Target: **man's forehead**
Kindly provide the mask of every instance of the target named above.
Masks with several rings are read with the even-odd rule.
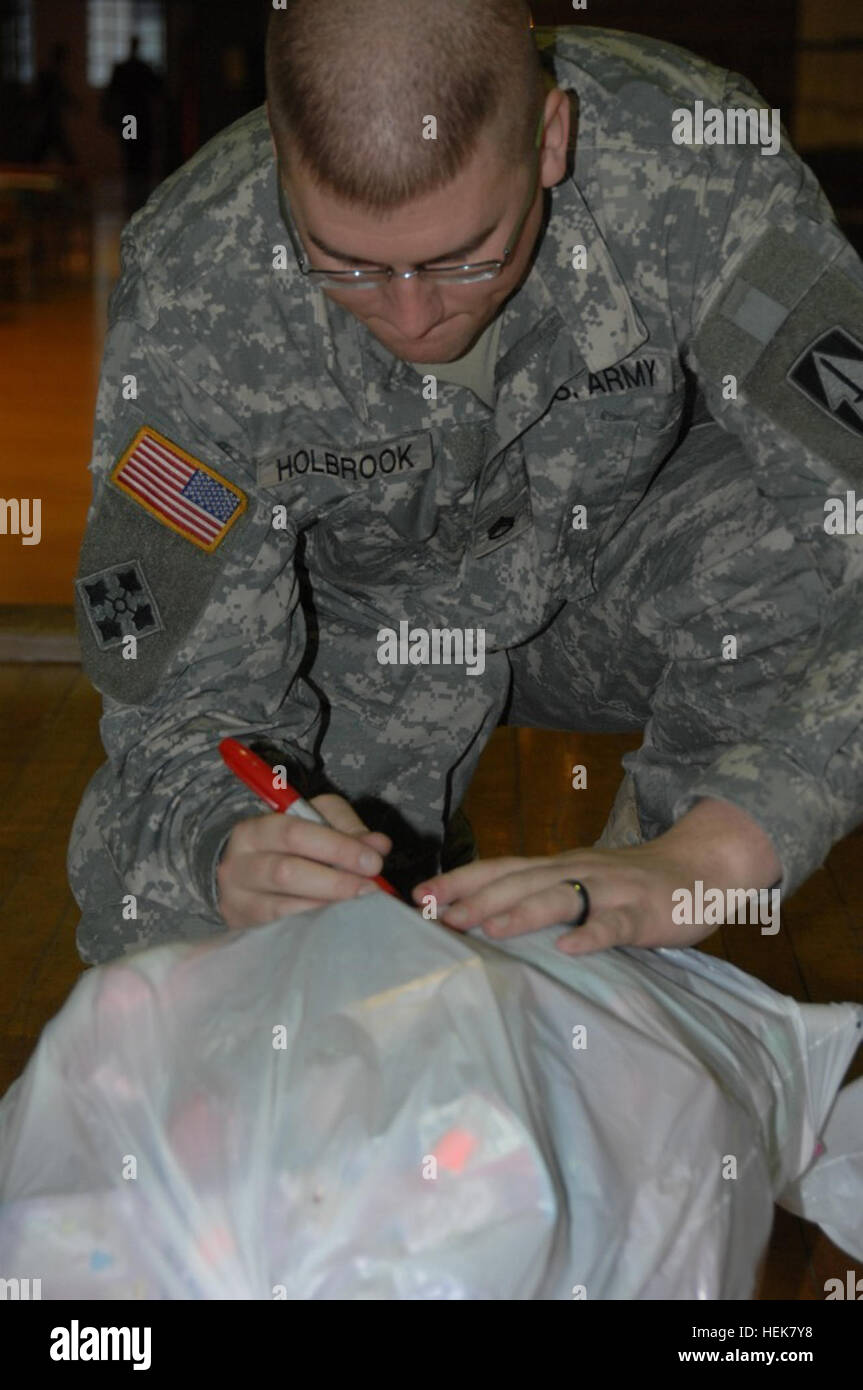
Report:
[[[442,254],[482,242],[493,232],[510,205],[519,180],[511,167],[486,155],[471,162],[446,186],[387,211],[377,211],[341,199],[336,191],[320,184],[300,166],[282,172],[291,207],[310,241],[324,250],[375,261],[388,245],[396,252],[419,248],[424,259],[439,258]]]

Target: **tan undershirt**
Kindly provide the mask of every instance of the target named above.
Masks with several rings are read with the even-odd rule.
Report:
[[[433,375],[449,382],[470,388],[485,403],[493,410],[496,399],[494,377],[497,360],[502,318],[499,312],[471,349],[461,357],[451,362],[437,364],[433,363],[409,363],[422,376]]]

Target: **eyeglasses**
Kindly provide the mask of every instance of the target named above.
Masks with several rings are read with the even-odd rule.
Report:
[[[534,170],[530,192],[515,228],[500,259],[458,265],[434,266],[419,266],[405,272],[397,272],[391,267],[368,270],[363,269],[325,270],[310,266],[297,229],[288,207],[279,165],[278,170],[278,196],[281,215],[289,234],[301,273],[308,280],[322,287],[345,289],[372,289],[395,279],[407,280],[419,277],[439,283],[470,284],[493,279],[500,275],[517,246],[534,202],[539,178],[539,153],[544,123],[544,110],[540,115],[535,139]]]

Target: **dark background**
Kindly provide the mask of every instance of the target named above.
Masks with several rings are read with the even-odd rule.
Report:
[[[863,4],[856,0],[729,0],[713,5],[676,0],[588,0],[588,10],[573,10],[571,0],[535,0],[533,11],[536,24],[586,24],[634,31],[668,39],[751,78],[771,106],[777,106],[799,149],[809,158],[851,235],[857,237],[863,221],[860,164],[863,130]],[[267,0],[165,0],[165,93],[155,174],[164,177],[213,134],[264,99],[263,39],[270,6]],[[86,82],[87,0],[32,0],[29,6],[39,68],[47,60],[52,44],[61,40],[70,43],[69,81],[83,108],[69,116],[69,127],[94,174],[115,172],[118,156],[115,142],[97,120],[98,94]],[[27,159],[29,83],[15,83],[14,39],[21,22],[22,0],[0,0],[0,41],[4,46],[3,120],[0,124],[0,161]]]

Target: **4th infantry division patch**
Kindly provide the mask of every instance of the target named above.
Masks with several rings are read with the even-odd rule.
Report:
[[[145,637],[162,631],[163,626],[157,605],[139,562],[130,560],[77,580],[76,586],[99,649],[107,650],[120,645],[127,636]]]
[[[159,521],[205,551],[212,552],[219,546],[230,528],[247,507],[246,495],[232,483],[150,427],[142,427],[110,474],[111,482]]]

